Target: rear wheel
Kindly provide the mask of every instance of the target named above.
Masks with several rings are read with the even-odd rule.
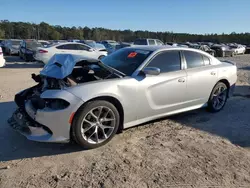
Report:
[[[80,108],[74,119],[72,126],[72,134],[73,138],[78,144],[87,149],[92,149],[103,145],[110,141],[116,133],[118,129],[120,120],[119,114],[115,106],[109,102],[102,100],[95,100],[97,101],[92,101]]]
[[[208,103],[208,110],[211,112],[218,112],[223,109],[227,101],[228,95],[228,89],[226,85],[222,82],[218,82],[213,89],[210,96]]]

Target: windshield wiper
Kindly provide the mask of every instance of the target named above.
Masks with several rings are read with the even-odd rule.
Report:
[[[127,75],[117,70],[112,67],[109,66],[105,64],[100,60],[99,61],[103,67],[104,67],[110,72],[113,74],[115,74],[120,77],[124,77]]]

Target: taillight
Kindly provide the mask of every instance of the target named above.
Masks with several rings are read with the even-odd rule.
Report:
[[[48,51],[44,50],[39,50],[39,53],[48,53]]]
[[[4,52],[0,52],[0,55],[4,54],[2,53]]]

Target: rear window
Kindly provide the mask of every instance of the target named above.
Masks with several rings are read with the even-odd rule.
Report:
[[[136,40],[135,40],[134,44],[137,45],[147,45],[147,41],[144,39],[138,39]]]
[[[135,49],[133,48],[122,48],[124,49],[117,50],[117,51],[102,59],[102,62],[107,65],[125,74],[126,75],[131,76],[133,73],[144,61],[152,52],[153,51]]]

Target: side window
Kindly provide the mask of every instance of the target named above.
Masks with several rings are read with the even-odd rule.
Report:
[[[147,66],[148,67],[156,67],[160,69],[161,73],[163,73],[175,71],[181,70],[181,62],[180,55],[179,51],[166,51],[168,52],[163,52],[157,55],[154,58]]]
[[[163,44],[160,40],[156,40],[156,44],[159,45],[163,45]]]
[[[62,45],[55,47],[58,49],[72,50],[77,50],[77,48],[76,44],[64,44],[66,45]]]
[[[76,44],[76,45],[78,49],[78,50],[82,50],[87,51],[90,49],[89,47],[84,45]]]
[[[204,61],[203,63],[202,55],[196,52],[188,51],[183,51],[186,61],[187,65],[187,68],[193,68],[200,67],[204,66]]]
[[[203,61],[205,66],[208,65],[210,65],[210,59],[208,57],[204,56],[201,57],[203,57]]]
[[[155,45],[155,41],[154,40],[150,40],[150,38],[148,41],[149,45]]]

